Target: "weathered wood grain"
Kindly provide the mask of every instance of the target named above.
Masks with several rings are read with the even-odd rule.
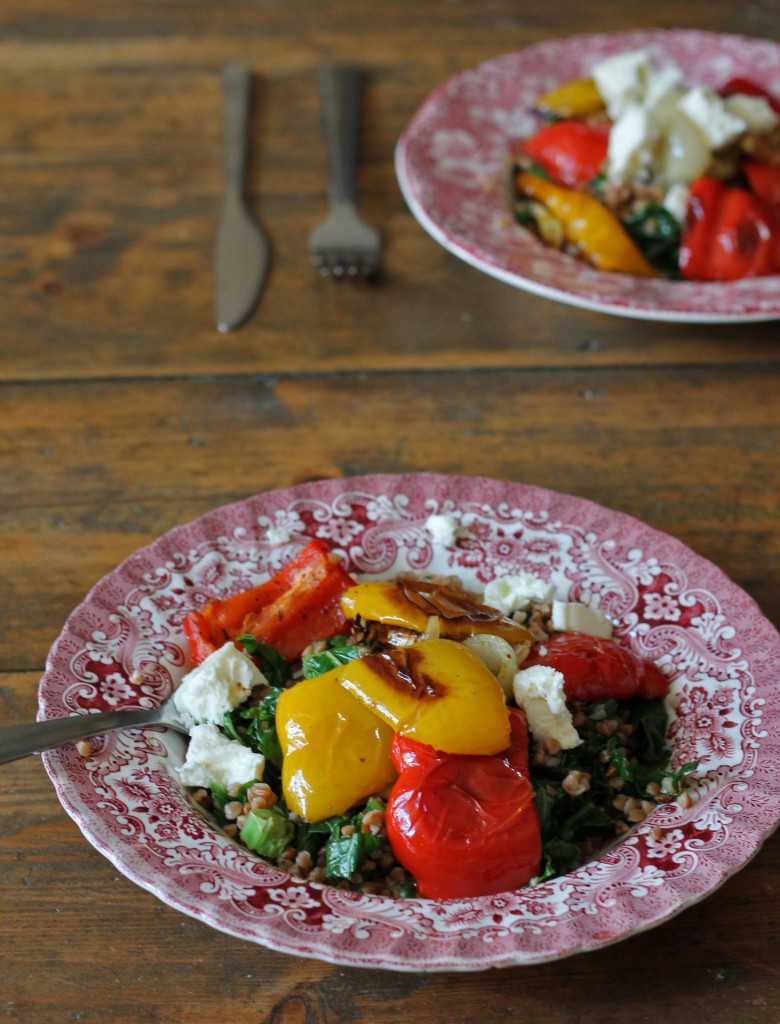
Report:
[[[238,3],[216,15],[205,3],[156,7],[130,3],[96,18],[74,5],[50,2],[11,16],[10,34],[0,45],[0,156],[4,185],[0,206],[0,264],[8,295],[0,335],[3,353],[0,379],[29,379],[158,373],[291,370],[463,366],[625,365],[763,361],[778,339],[776,325],[698,327],[643,323],[564,307],[482,276],[442,250],[412,218],[395,181],[392,157],[398,137],[421,101],[444,77],[498,54],[569,30],[584,31],[700,23],[696,4],[686,12],[670,3],[628,14],[617,3],[598,5],[585,16],[561,17],[559,4],[427,5],[413,10],[404,1],[365,8],[350,2],[305,4],[291,29],[286,5]],[[324,156],[314,75],[318,63],[333,57],[358,59],[367,68],[360,175],[361,207],[385,236],[385,279],[379,287],[340,287],[318,278],[308,266],[306,238],[324,212]],[[219,67],[229,59],[244,59],[256,70],[258,87],[249,186],[253,208],[273,240],[274,265],[259,313],[240,331],[221,339],[213,327],[211,262],[221,181]],[[742,10],[709,18],[705,27],[778,36],[777,25],[756,4],[747,25]]]
[[[68,611],[96,580],[137,547],[176,524],[229,501],[315,477],[418,470],[480,474],[523,481],[583,496],[636,516],[680,538],[740,582],[776,620],[780,613],[772,569],[780,554],[777,524],[777,449],[780,427],[775,375],[761,367],[702,369],[495,371],[327,375],[81,383],[4,386],[5,424],[0,423],[0,494],[9,542],[4,571],[13,596],[6,613],[8,627],[0,637],[0,667],[37,668]],[[15,639],[33,630],[36,637],[20,648]]]

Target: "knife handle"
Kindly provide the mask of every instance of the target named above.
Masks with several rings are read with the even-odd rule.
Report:
[[[223,129],[224,177],[226,190],[234,190],[240,193],[244,190],[248,150],[248,134],[250,114],[252,85],[252,76],[249,69],[239,64],[231,64],[224,67],[222,73],[223,105]]]
[[[332,64],[319,69],[318,77],[329,178],[327,195],[331,204],[354,201],[359,138],[362,71],[354,65]]]

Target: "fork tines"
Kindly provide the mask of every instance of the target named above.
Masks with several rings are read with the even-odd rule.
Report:
[[[379,233],[360,219],[353,205],[348,203],[341,203],[334,208],[324,222],[312,231],[309,242],[310,253],[312,261],[321,274],[337,277],[373,277],[378,273],[381,243]]]
[[[322,276],[345,277],[356,277],[371,278],[377,275],[379,268],[379,261],[377,253],[351,251],[337,252],[329,251],[317,252],[312,250],[311,259],[315,268]]]
[[[359,218],[356,207],[356,169],[358,149],[361,72],[355,65],[331,65],[321,69],[319,79],[329,178],[327,194],[330,212],[324,221],[310,234],[309,249],[313,263],[322,274],[337,277],[374,277],[378,272],[381,240],[378,232]]]

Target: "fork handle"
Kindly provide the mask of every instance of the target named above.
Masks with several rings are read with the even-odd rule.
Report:
[[[321,68],[318,75],[328,170],[328,200],[331,205],[355,201],[356,175],[359,139],[362,72],[357,66],[343,64],[331,64]]]
[[[160,719],[159,708],[110,711],[93,714],[80,714],[28,724],[0,727],[0,764],[21,758],[36,752],[48,750],[65,744],[112,731],[152,724]]]
[[[222,69],[223,113],[223,144],[224,180],[226,190],[241,193],[244,189],[248,149],[248,137],[252,84],[251,70],[239,64],[229,64]]]

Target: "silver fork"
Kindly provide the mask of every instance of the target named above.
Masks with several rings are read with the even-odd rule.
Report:
[[[0,727],[0,764],[87,738],[113,731],[155,725],[170,727],[186,735],[189,731],[181,718],[171,695],[159,707],[148,709],[123,709],[93,714],[79,714],[22,725]]]
[[[361,72],[356,66],[335,64],[322,68],[318,75],[329,178],[327,194],[330,210],[326,219],[310,233],[309,248],[312,261],[323,275],[372,277],[378,273],[381,242],[379,232],[360,219],[355,206],[357,158],[359,143]]]

